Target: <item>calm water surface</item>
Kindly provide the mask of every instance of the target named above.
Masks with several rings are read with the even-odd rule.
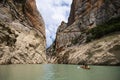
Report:
[[[89,70],[85,70],[78,67],[80,66],[74,65],[58,65],[46,64],[44,65],[0,65],[0,80],[120,80],[120,67],[115,67],[111,66],[113,67],[107,66],[89,66],[92,68]]]

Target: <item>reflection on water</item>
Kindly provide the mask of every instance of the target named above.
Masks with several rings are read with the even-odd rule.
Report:
[[[77,65],[58,65],[47,64],[43,65],[1,65],[0,68],[0,80],[120,80],[120,67],[115,67],[111,66],[113,67],[105,66],[107,67],[103,66],[91,66],[91,69],[89,70],[85,70],[80,68],[79,69]]]

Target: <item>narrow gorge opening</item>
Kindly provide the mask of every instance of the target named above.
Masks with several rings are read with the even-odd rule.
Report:
[[[72,0],[36,0],[37,7],[43,18],[45,23],[46,31],[46,40],[47,40],[46,42],[47,48],[52,44],[55,39],[56,35],[57,29],[60,25],[62,21],[66,22],[67,23],[70,12],[70,8],[71,6]]]
[[[0,3],[0,64],[39,64],[43,63],[66,64],[83,64],[83,63],[95,65],[120,65],[119,49],[120,41],[120,5],[119,0],[73,0],[73,2],[69,0],[14,0],[1,0]],[[47,51],[46,48],[46,38],[47,36]],[[46,34],[47,34],[45,37],[45,25],[46,27]],[[40,13],[38,12],[42,13],[43,18],[42,18]],[[53,43],[52,47],[50,45]],[[71,12],[70,9],[70,5],[71,7]],[[72,7],[71,5],[72,2]],[[37,3],[37,8],[36,6]],[[37,9],[38,6],[38,11]],[[44,22],[43,20],[44,17]],[[61,21],[66,21],[64,22]],[[69,19],[68,18],[69,15]]]

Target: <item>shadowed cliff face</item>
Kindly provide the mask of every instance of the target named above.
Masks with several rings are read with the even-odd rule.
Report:
[[[72,3],[70,15],[68,21],[68,26],[75,22],[77,19],[81,19],[83,21],[82,19],[87,18],[85,19],[91,20],[91,18],[95,18],[95,15],[96,17],[98,13],[97,12],[98,8],[99,10],[102,5],[103,7],[104,1],[105,0],[98,0],[100,1],[94,0],[73,0],[73,3]]]
[[[15,18],[19,18],[19,21],[21,18],[21,21],[25,19],[27,19],[30,25],[31,26],[32,26],[39,30],[43,35],[45,38],[45,28],[41,26],[44,26],[44,22],[41,16],[40,14],[39,16],[39,12],[37,10],[36,4],[35,0],[19,0],[21,1],[17,0],[2,0],[1,3],[1,5],[4,4],[2,5],[7,7],[8,6],[12,9],[14,10],[11,10],[12,17]]]
[[[41,16],[38,12],[36,7],[36,3],[35,0],[1,0],[0,3],[0,64],[27,64],[40,63],[44,63],[46,62],[45,51],[46,47],[45,30],[44,22]]]
[[[38,12],[36,7],[35,0],[27,0],[27,1],[25,5],[25,11],[26,15],[29,19],[35,28],[37,29],[42,33],[44,38],[45,38],[45,27],[42,26],[45,26],[42,18],[40,14],[39,16],[39,12]]]
[[[105,33],[106,32],[107,32],[109,28],[109,26],[111,27],[111,25],[114,26],[113,22],[115,22],[114,21],[115,17],[116,19],[118,18],[120,17],[120,0],[73,0],[71,7],[71,10],[70,15],[68,21],[68,23],[61,23],[57,31],[56,39],[52,46],[51,47],[47,49],[47,53],[51,56],[49,61],[53,62],[55,61],[59,63],[67,63],[78,64],[84,62],[86,62],[92,64],[116,64],[120,63],[120,60],[113,56],[108,59],[101,60],[103,59],[103,57],[102,55],[105,54],[104,57],[108,57],[108,56],[112,55],[116,56],[111,51],[111,54],[108,50],[106,51],[105,49],[110,49],[111,47],[110,48],[104,47],[104,43],[103,46],[102,51],[97,52],[92,52],[92,48],[89,47],[94,47],[94,45],[92,45],[92,46],[86,43],[89,35],[90,37],[92,33],[88,34],[88,31],[96,27],[97,26],[101,25],[104,27],[104,24],[107,24]],[[120,27],[117,26],[119,26],[119,19],[118,19],[116,24],[115,25],[115,27],[119,27],[117,28],[119,29],[115,31],[119,31]],[[93,57],[87,58],[88,55],[86,54],[91,53],[89,54],[94,56]],[[100,30],[101,29],[96,29],[99,30],[94,33],[96,33],[100,31]],[[110,44],[109,46],[114,46],[114,44]],[[100,60],[95,60],[95,57]],[[114,42],[114,40],[111,40],[111,42]],[[87,50],[81,50],[83,49],[89,49]],[[105,42],[106,44],[110,42]],[[112,23],[107,23],[107,22],[111,22]],[[101,30],[105,30],[104,28]],[[100,55],[96,55],[98,54],[102,54]],[[79,51],[80,53],[76,52]],[[119,43],[120,42],[116,43],[119,44]],[[98,45],[96,44],[95,44],[96,46]],[[85,44],[87,45],[82,45]],[[97,54],[93,54],[94,53],[95,53]],[[89,60],[91,59],[92,61]],[[108,24],[112,24],[110,25]],[[119,36],[119,34],[117,35]],[[119,39],[119,37],[117,38]],[[101,40],[100,42],[102,42]],[[92,42],[91,44],[93,44]],[[96,49],[98,49],[97,47]],[[92,60],[93,58],[94,60]],[[110,31],[109,32],[110,34]],[[108,53],[110,54],[107,54]]]

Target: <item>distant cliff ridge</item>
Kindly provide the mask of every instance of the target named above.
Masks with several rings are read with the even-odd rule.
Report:
[[[46,62],[45,49],[46,48],[45,29],[44,22],[41,16],[38,12],[36,7],[36,3],[35,0],[1,0],[0,3],[0,64],[27,64],[44,63]]]
[[[67,23],[62,22],[57,31],[56,39],[52,46],[49,48],[47,50],[48,55],[52,55],[48,58],[50,59],[49,61],[53,63],[63,63],[70,64],[68,63],[75,64],[80,64],[84,63],[93,64],[106,64],[111,65],[120,64],[120,57],[118,57],[118,53],[120,52],[119,48],[120,42],[119,43],[120,35],[119,33],[120,29],[120,0],[73,0],[71,7],[71,10],[69,18]],[[115,52],[110,52],[109,50],[113,49],[116,45],[117,47],[117,51]],[[102,39],[103,36],[107,36],[103,38]],[[114,32],[118,32],[117,34]],[[111,39],[111,41],[108,40]],[[98,39],[100,40],[95,40]]]

